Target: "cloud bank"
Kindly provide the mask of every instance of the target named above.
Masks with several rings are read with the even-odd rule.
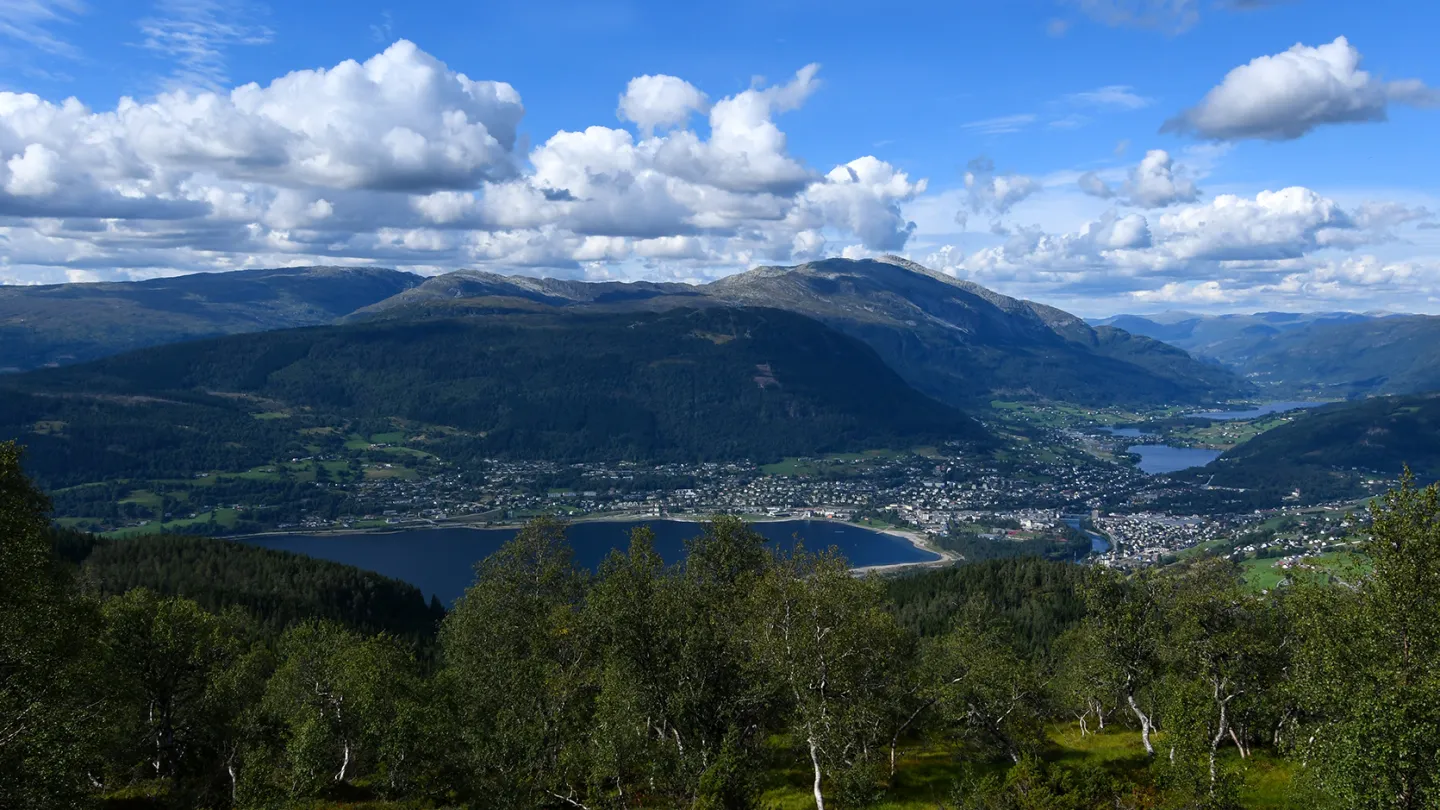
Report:
[[[0,281],[36,281],[313,263],[380,263],[430,271],[478,265],[580,275],[587,264],[668,261],[671,273],[699,278],[759,261],[783,261],[820,255],[833,240],[875,251],[902,250],[913,230],[899,207],[925,190],[925,183],[870,155],[820,172],[790,153],[777,117],[801,107],[819,86],[818,65],[803,66],[789,81],[749,89],[715,100],[679,77],[646,75],[632,80],[621,94],[616,114],[634,129],[599,126],[555,133],[524,154],[519,133],[525,112],[519,91],[505,82],[470,79],[403,39],[363,62],[348,61],[226,91],[172,91],[145,102],[123,97],[113,110],[93,110],[73,99],[53,103],[32,94],[0,92]]]

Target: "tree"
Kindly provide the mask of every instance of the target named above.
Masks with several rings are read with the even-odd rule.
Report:
[[[109,600],[103,606],[104,629],[101,640],[116,729],[114,760],[131,773],[170,778],[193,776],[205,770],[215,722],[206,693],[218,673],[230,667],[242,651],[237,637],[216,617],[186,598],[163,598],[142,587]]]
[[[855,804],[872,798],[878,784],[880,753],[890,738],[886,733],[890,712],[888,697],[892,663],[899,659],[904,635],[884,606],[882,586],[876,581],[852,577],[843,558],[833,553],[810,554],[799,548],[794,554],[780,558],[761,576],[750,598],[751,620],[747,635],[757,673],[785,704],[788,730],[804,744],[813,775],[813,793],[818,810],[825,810],[824,784],[828,775]]]
[[[544,517],[531,522],[501,549],[477,565],[477,579],[446,618],[441,633],[444,661],[443,684],[453,705],[468,789],[501,805],[525,806],[553,799],[575,804],[585,785],[572,782],[561,761],[562,750],[583,737],[593,692],[591,644],[582,631],[580,612],[587,576],[573,566],[562,522]]]
[[[1122,684],[1117,671],[1109,665],[1105,651],[1093,624],[1080,624],[1063,633],[1056,642],[1057,660],[1051,693],[1056,699],[1058,706],[1067,710],[1078,720],[1082,737],[1091,733],[1087,722],[1093,717],[1100,731],[1104,730],[1107,717],[1115,710],[1116,702],[1122,690]]]
[[[75,596],[68,576],[51,557],[48,529],[48,499],[23,475],[20,448],[13,442],[0,443],[0,807],[19,809],[72,806],[89,790],[88,774],[98,752],[96,735],[105,706],[94,665],[97,659],[93,644],[98,618],[92,604]]]
[[[286,794],[292,799],[318,795],[330,785],[346,783],[362,772],[386,769],[385,755],[400,755],[387,743],[397,729],[397,707],[403,696],[413,691],[413,663],[392,638],[385,636],[363,637],[331,622],[307,621],[285,632],[277,646],[279,664],[266,686],[264,701],[266,712],[280,728],[279,774]]]
[[[1368,573],[1358,569],[1342,574],[1338,583],[1302,576],[1290,607],[1298,642],[1294,676],[1304,721],[1292,747],[1305,766],[1305,775],[1319,791],[1335,798],[1341,806],[1403,808],[1436,807],[1440,802],[1440,490],[1434,485],[1420,490],[1408,473],[1400,487],[1372,504],[1370,537],[1361,548],[1373,567]]]
[[[922,679],[928,684],[944,727],[961,732],[967,741],[985,751],[1001,753],[1017,764],[1026,753],[1034,753],[1043,734],[1043,690],[1031,663],[1014,651],[1001,627],[976,606],[964,613],[950,632],[928,644],[921,654]]]
[[[1233,564],[1223,559],[1209,559],[1187,567],[1169,579],[1165,607],[1167,629],[1164,657],[1169,668],[1167,683],[1186,696],[1174,702],[1169,729],[1174,740],[1187,742],[1203,759],[1212,792],[1219,780],[1216,752],[1222,743],[1233,742],[1242,756],[1248,755],[1246,727],[1283,669],[1279,659],[1281,640],[1275,632],[1277,625],[1271,603],[1266,598],[1246,591]]]
[[[1147,712],[1150,688],[1159,673],[1163,626],[1157,595],[1160,585],[1156,574],[1144,570],[1128,577],[1117,572],[1097,571],[1081,588],[1087,604],[1086,624],[1103,651],[1105,665],[1118,676],[1121,697],[1140,725],[1142,741],[1147,753],[1154,756],[1152,733],[1155,729],[1153,704]]]

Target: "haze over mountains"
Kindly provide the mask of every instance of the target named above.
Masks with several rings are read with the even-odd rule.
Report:
[[[1180,312],[1154,316],[1121,315],[1094,321],[1170,343],[1200,358],[1219,362],[1257,385],[1264,395],[1275,397],[1352,397],[1379,394],[1409,394],[1440,389],[1440,317],[1423,315],[1267,312],[1250,315],[1206,316]]]

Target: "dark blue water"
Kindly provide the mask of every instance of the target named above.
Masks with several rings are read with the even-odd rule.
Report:
[[[1102,430],[1118,437],[1133,438],[1139,438],[1150,434],[1143,432],[1137,428],[1124,428],[1104,427]]]
[[[1128,452],[1138,455],[1140,459],[1137,465],[1140,470],[1148,474],[1161,474],[1206,465],[1220,456],[1220,451],[1207,449],[1174,447],[1166,445],[1136,445],[1128,448]]]
[[[1328,403],[1320,402],[1298,401],[1282,401],[1265,403],[1253,409],[1237,411],[1216,411],[1191,414],[1195,417],[1222,421],[1252,419],[1273,414],[1308,408],[1317,407]]]
[[[244,538],[244,542],[269,548],[295,552],[356,566],[412,583],[428,595],[435,594],[447,605],[461,595],[474,579],[474,565],[513,537],[517,529],[438,528],[379,533],[312,535],[297,534]],[[838,523],[800,520],[754,523],[753,527],[776,547],[789,548],[797,535],[809,550],[818,550],[836,545],[854,567],[939,560],[938,555],[917,548],[904,538]],[[700,533],[701,525],[689,522],[659,520],[651,521],[582,522],[571,525],[567,531],[577,564],[594,569],[612,549],[628,548],[630,529],[645,524],[654,529],[656,549],[667,562],[676,562],[684,557],[684,541]]]

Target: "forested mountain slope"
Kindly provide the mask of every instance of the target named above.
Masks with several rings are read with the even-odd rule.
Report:
[[[1424,481],[1440,480],[1440,394],[1376,397],[1361,401],[1336,404],[1308,410],[1291,421],[1236,446],[1208,466],[1180,474],[1220,486],[1244,488],[1269,495],[1270,502],[1278,502],[1298,491],[1300,499],[1308,502],[1366,494],[1365,480],[1379,475],[1390,479],[1400,474],[1407,465]]]
[[[1035,397],[1095,404],[1114,403],[1208,402],[1251,393],[1253,387],[1218,366],[1198,362],[1172,346],[1109,327],[1093,328],[1073,315],[1038,303],[1014,299],[894,256],[876,260],[831,259],[792,267],[761,267],[704,285],[590,283],[502,276],[468,271],[441,276],[354,315],[360,319],[491,311],[503,301],[514,307],[519,301],[576,308],[659,310],[679,306],[761,306],[783,309],[813,317],[868,344],[914,388],[961,408],[999,397]]]
[[[452,319],[399,320],[241,335],[154,348],[76,366],[0,378],[0,435],[30,444],[34,472],[50,485],[133,475],[185,475],[216,469],[246,469],[307,445],[341,438],[325,430],[344,420],[396,417],[432,427],[435,452],[452,461],[486,457],[561,460],[665,460],[764,459],[870,448],[989,442],[987,431],[968,416],[911,389],[864,344],[802,316],[776,309],[718,308],[618,314],[547,312]]]

